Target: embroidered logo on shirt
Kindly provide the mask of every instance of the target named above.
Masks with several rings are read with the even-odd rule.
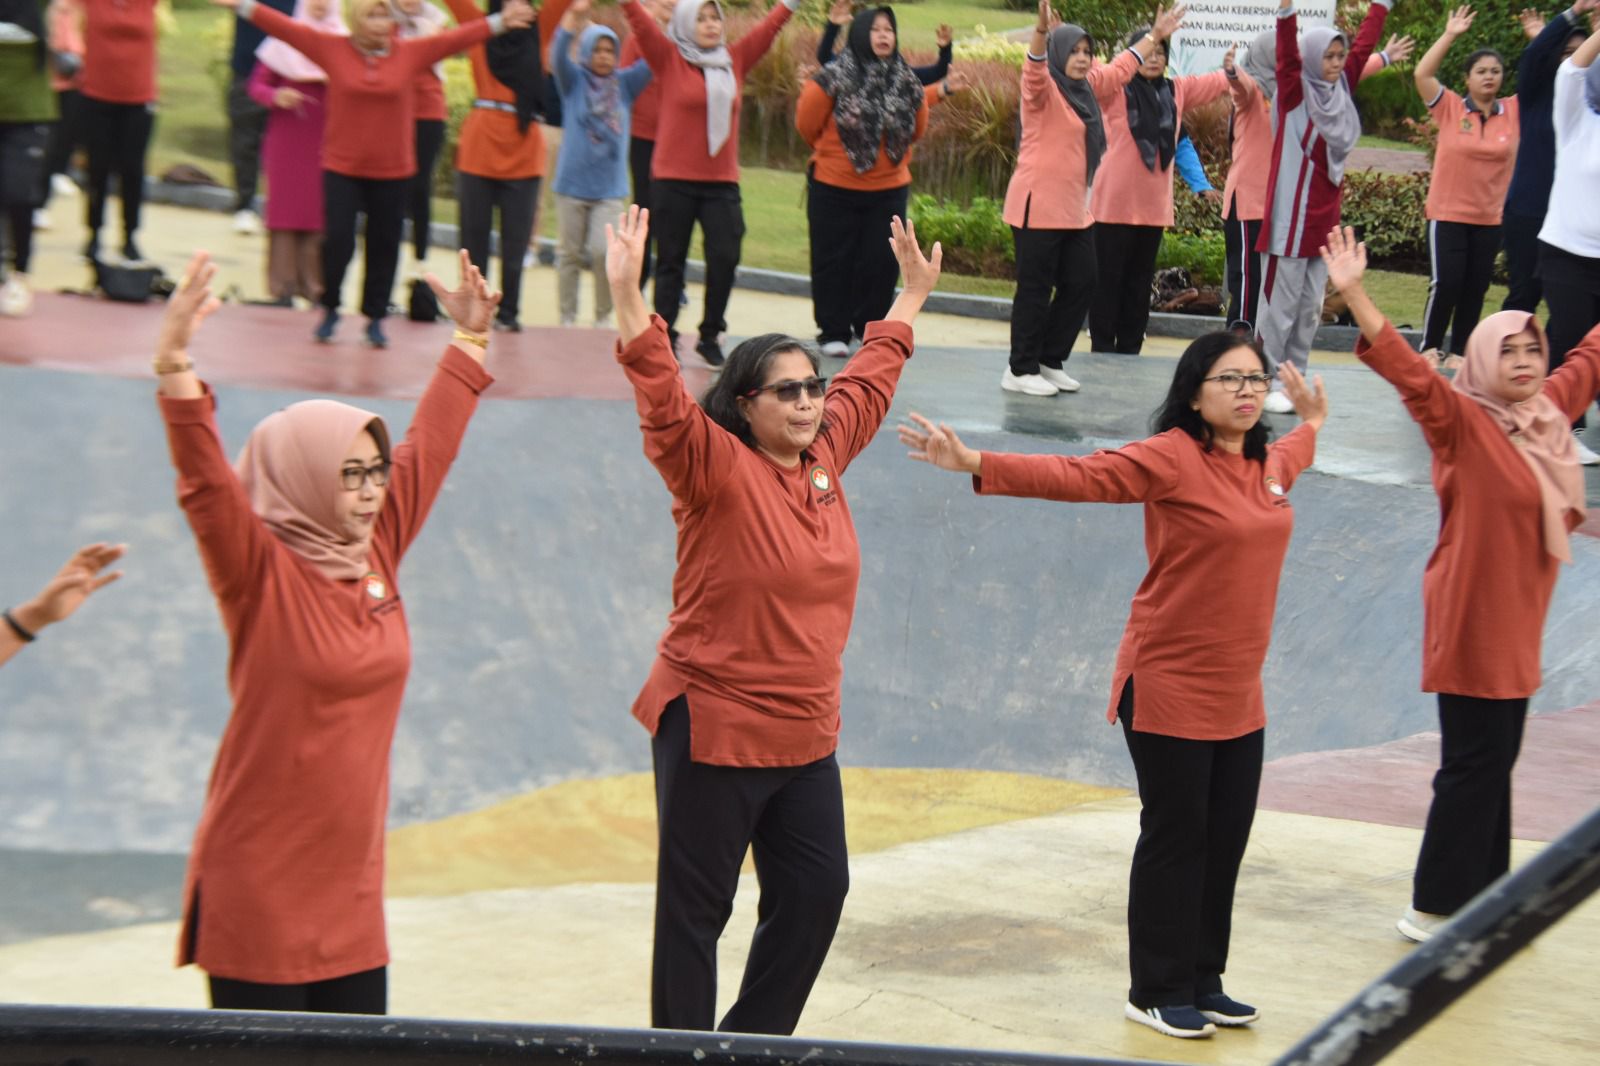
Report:
[[[369,572],[365,577],[365,588],[369,597],[376,600],[383,600],[386,595],[386,586],[381,577],[376,572]]]
[[[1275,477],[1269,476],[1266,479],[1266,485],[1267,489],[1271,494],[1281,497],[1285,495],[1286,491],[1280,482]]]
[[[826,492],[830,489],[831,481],[829,474],[824,467],[818,465],[811,470],[810,479],[814,487],[820,492]]]

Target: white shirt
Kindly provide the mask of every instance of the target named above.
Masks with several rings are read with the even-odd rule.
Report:
[[[1555,173],[1547,215],[1539,236],[1540,240],[1577,256],[1600,259],[1600,212],[1595,205],[1596,192],[1600,189],[1600,114],[1589,108],[1585,93],[1586,68],[1578,68],[1570,58],[1562,62],[1556,73],[1552,113],[1557,151]]]

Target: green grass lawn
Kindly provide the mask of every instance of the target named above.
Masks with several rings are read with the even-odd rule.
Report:
[[[1421,153],[1425,150],[1417,145],[1407,141],[1395,140],[1374,135],[1364,134],[1358,139],[1357,146],[1364,148],[1388,149]]]

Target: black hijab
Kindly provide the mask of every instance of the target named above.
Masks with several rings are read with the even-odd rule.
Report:
[[[0,23],[15,24],[35,38],[36,67],[41,70],[45,68],[48,52],[48,36],[44,23],[43,4],[38,0],[0,0]]]
[[[510,30],[490,38],[485,45],[487,64],[492,75],[514,94],[519,133],[525,133],[539,111],[543,99],[544,81],[541,63],[541,48],[537,20],[530,28]],[[488,13],[492,15],[501,12],[503,0],[488,0]]]
[[[1101,108],[1087,78],[1073,80],[1065,72],[1067,60],[1080,40],[1088,39],[1092,53],[1094,39],[1081,27],[1074,24],[1064,23],[1054,28],[1047,39],[1046,59],[1048,71],[1067,103],[1081,120],[1085,128],[1086,185],[1091,185],[1107,146]]]
[[[897,24],[893,11],[887,6],[866,9],[855,16],[849,29],[845,49],[813,77],[816,82],[834,101],[835,126],[847,155],[856,173],[865,173],[875,165],[881,145],[890,162],[898,166],[915,140],[917,119],[924,102],[923,86],[898,50]],[[878,15],[885,15],[896,29],[896,50],[881,60],[871,50],[871,30]]]
[[[1171,167],[1175,150],[1177,125],[1175,98],[1172,81],[1166,77],[1153,80],[1136,73],[1125,88],[1129,128],[1145,166],[1152,171],[1159,169],[1165,171]],[[1147,29],[1139,29],[1129,38],[1128,45],[1132,46],[1149,34]]]

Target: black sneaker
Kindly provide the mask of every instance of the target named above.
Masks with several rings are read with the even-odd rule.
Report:
[[[340,318],[339,314],[336,310],[325,309],[323,318],[314,331],[314,338],[318,343],[327,344],[332,342],[335,330]]]
[[[381,350],[387,348],[388,343],[379,320],[374,319],[369,321],[365,329],[363,343],[371,348]]]
[[[1198,996],[1195,1005],[1200,1014],[1217,1025],[1225,1027],[1234,1027],[1247,1025],[1259,1019],[1259,1011],[1254,1007],[1237,1001],[1220,992]]]
[[[125,242],[122,251],[122,256],[124,260],[130,263],[138,263],[143,262],[143,256],[132,237],[128,237]]]
[[[724,356],[718,341],[714,338],[701,338],[696,347],[696,351],[707,364],[713,367],[721,367],[724,362]]]
[[[1192,1006],[1175,1006],[1138,1008],[1131,1001],[1125,1004],[1125,1017],[1129,1020],[1145,1025],[1167,1036],[1188,1039],[1212,1037],[1216,1027],[1199,1011]]]
[[[492,326],[493,330],[501,332],[520,333],[523,329],[517,321],[498,318],[494,319]]]

